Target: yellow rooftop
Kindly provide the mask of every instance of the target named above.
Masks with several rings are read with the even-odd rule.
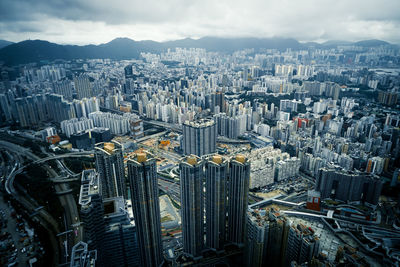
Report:
[[[187,159],[187,163],[192,164],[190,165],[195,165],[197,163],[197,159],[193,156],[188,156]]]
[[[108,152],[109,153],[113,153],[113,152],[115,148],[115,147],[114,143],[106,142],[108,143],[104,143],[104,150]]]
[[[222,162],[222,157],[218,155],[214,155],[216,156],[213,156],[212,160],[214,163],[221,164]]]
[[[145,162],[147,160],[147,156],[146,153],[137,153],[137,161],[140,163]]]
[[[246,160],[244,156],[242,155],[237,155],[236,157],[236,161],[237,161],[244,164]]]

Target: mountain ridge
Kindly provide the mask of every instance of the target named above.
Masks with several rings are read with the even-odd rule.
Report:
[[[9,45],[13,44],[14,43],[6,40],[0,40],[0,49]]]
[[[0,61],[2,61],[7,65],[14,65],[44,61],[44,60],[51,61],[58,59],[69,60],[82,58],[84,59],[101,58],[126,59],[139,58],[141,52],[160,52],[165,51],[169,48],[181,47],[184,48],[204,48],[209,51],[224,52],[228,53],[247,48],[262,49],[277,49],[281,51],[288,49],[298,50],[299,49],[306,49],[310,47],[325,47],[346,44],[350,45],[354,44],[365,47],[370,47],[390,44],[384,41],[378,40],[366,40],[357,42],[335,41],[330,41],[320,44],[315,42],[301,43],[292,38],[282,38],[278,37],[268,38],[258,38],[252,37],[244,38],[234,38],[204,37],[197,39],[188,38],[172,41],[160,42],[149,40],[137,41],[124,37],[120,37],[114,39],[107,43],[96,45],[91,44],[87,45],[62,45],[43,40],[27,40],[16,43],[12,43],[0,49]]]

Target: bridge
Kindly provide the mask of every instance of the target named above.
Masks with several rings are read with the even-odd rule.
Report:
[[[73,175],[69,175],[65,177],[60,177],[52,178],[51,181],[55,183],[64,183],[69,182],[76,181],[80,180],[81,176],[81,173],[80,173]]]
[[[75,152],[58,155],[50,156],[51,157],[42,158],[31,163],[32,164],[37,164],[45,162],[51,160],[61,159],[65,158],[76,157],[93,157],[94,155],[94,151],[85,151],[83,152]]]
[[[58,191],[57,190],[56,195],[64,195],[69,194],[73,192],[72,189],[67,189],[69,190],[62,191]]]

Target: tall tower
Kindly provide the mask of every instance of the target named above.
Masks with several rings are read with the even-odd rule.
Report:
[[[204,176],[203,167],[203,163],[200,158],[193,155],[190,155],[180,162],[180,184],[181,206],[182,227],[183,241],[183,252],[192,257],[200,257],[204,244],[204,214],[203,182]]]
[[[122,196],[127,200],[127,194],[125,180],[125,173],[123,160],[122,145],[116,142],[109,142],[107,143],[99,143],[95,145],[96,163],[96,169],[99,173],[102,186],[102,192],[103,198],[107,198],[111,197]]]
[[[93,249],[97,250],[98,254],[99,260],[100,261],[103,242],[105,232],[104,209],[103,204],[103,200],[101,194],[101,184],[98,175],[96,171],[92,169],[93,170],[84,170],[82,173],[81,186],[80,190],[79,203],[81,207],[80,213],[81,221],[83,222],[84,238],[88,245],[89,249]]]
[[[140,254],[142,266],[159,266],[162,262],[161,224],[160,219],[160,213],[156,162],[155,158],[151,154],[139,153],[128,161],[128,176],[130,183],[132,197],[133,211],[136,225],[138,230],[137,233],[138,237]]]
[[[250,164],[248,160],[242,155],[237,155],[236,157],[231,159],[230,164],[229,178],[228,209],[228,228],[227,239],[231,242],[239,245],[243,245],[245,240],[246,226],[246,218],[248,202],[249,181],[250,175]]]
[[[205,199],[206,207],[206,247],[218,250],[222,250],[224,246],[226,235],[226,201],[227,195],[226,193],[227,185],[228,165],[226,159],[217,155],[209,157],[205,164],[206,188],[206,195]]]
[[[201,120],[196,122],[185,122],[183,125],[183,138],[181,147],[185,155],[189,155],[192,154],[200,157],[204,155],[214,153],[216,149],[217,130],[215,122],[211,120]]]

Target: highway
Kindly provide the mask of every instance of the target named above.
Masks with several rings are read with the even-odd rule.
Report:
[[[54,257],[56,265],[59,260],[60,246],[61,244],[56,245],[58,243],[54,235],[60,231],[57,223],[55,219],[44,209],[38,209],[39,205],[32,199],[27,195],[22,196],[17,193],[14,186],[14,181],[15,177],[19,172],[16,171],[20,164],[16,162],[11,172],[6,175],[5,187],[8,194],[12,195],[16,201],[17,201],[24,207],[28,214],[36,213],[35,215],[41,225],[50,232],[49,237],[51,243],[55,253]],[[18,155],[27,153],[28,149],[21,147],[11,143],[0,140],[0,147],[7,150],[12,154],[16,153]],[[22,171],[19,167],[20,173]],[[18,158],[21,156],[17,156]]]
[[[72,226],[71,225],[79,223],[79,214],[74,197],[70,194],[63,194],[59,196],[60,202],[64,209],[65,213],[65,226],[66,230],[71,230]],[[50,156],[44,161],[28,149],[12,143],[4,141],[0,141],[0,146],[1,146],[13,152],[24,156],[35,162],[44,162],[51,159],[65,158],[72,155],[64,155]],[[13,171],[6,181],[6,190],[12,194],[17,200],[21,200],[32,212],[36,207],[32,205],[29,201],[24,201],[16,192],[14,186],[14,181],[16,174],[22,172],[23,168],[23,166]],[[81,240],[82,240],[82,230],[80,225],[72,228],[78,231],[78,235],[72,237],[72,233],[68,239],[70,241],[68,245],[69,249],[75,244]],[[38,213],[47,219],[59,233],[58,224],[45,209],[41,209]],[[68,192],[70,189],[68,185],[64,183],[54,185],[56,192]],[[57,177],[59,176],[56,171],[47,165],[42,165],[42,167],[46,169],[50,175],[50,177]],[[81,152],[79,156],[84,156]]]
[[[172,182],[168,181],[164,178],[160,176],[158,176],[158,180],[159,188],[170,196],[176,203],[180,205],[180,187],[179,183]]]

